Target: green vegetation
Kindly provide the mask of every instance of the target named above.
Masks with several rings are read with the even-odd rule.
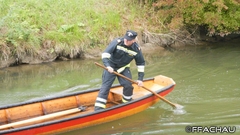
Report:
[[[152,3],[153,7],[154,7],[158,17],[163,19],[164,25],[167,25],[171,29],[177,29],[180,27],[185,26],[189,27],[194,26],[202,26],[206,28],[209,36],[218,35],[223,36],[234,33],[239,33],[240,29],[240,0],[155,0],[155,2],[149,0],[149,3]]]
[[[219,35],[223,36],[234,32],[238,32],[240,27],[240,3],[236,0],[129,0],[57,0],[59,1],[51,0],[0,0],[0,61],[7,60],[11,58],[19,61],[26,56],[42,59],[47,55],[52,54],[52,58],[61,56],[72,58],[79,56],[83,52],[89,49],[101,47],[108,44],[110,40],[118,36],[122,36],[127,29],[133,29],[139,32],[146,31],[156,33],[162,33],[179,29],[184,27],[203,26],[207,28],[210,36],[215,35]]]
[[[127,29],[135,29],[138,27],[135,21],[144,26],[143,22],[138,22],[138,19],[142,19],[143,10],[142,10],[133,2],[114,0],[70,0],[61,0],[57,1],[51,0],[22,0],[18,1],[12,0],[0,0],[1,3],[0,8],[1,9],[0,16],[0,55],[1,60],[7,59],[11,56],[19,57],[22,55],[29,55],[41,57],[43,49],[49,53],[53,53],[57,52],[66,54],[66,56],[74,51],[78,54],[85,49],[107,44],[114,37],[123,35]]]

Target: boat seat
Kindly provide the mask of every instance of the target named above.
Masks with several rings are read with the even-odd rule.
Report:
[[[133,91],[133,95],[132,98],[135,99],[145,95],[146,93],[147,92],[148,94],[148,91],[145,92],[143,91]],[[123,88],[117,88],[119,89],[115,89],[111,90],[111,93],[117,94],[122,96],[123,92]]]
[[[123,88],[119,88],[111,90],[110,89],[111,92],[119,95],[122,95]]]

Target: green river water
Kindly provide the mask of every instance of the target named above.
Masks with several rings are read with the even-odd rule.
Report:
[[[61,135],[91,135],[95,134],[102,135],[179,135],[196,134],[212,134],[210,132],[218,134],[232,132],[235,134],[240,134],[240,43],[239,39],[238,41],[225,42],[203,46],[195,46],[183,47],[176,50],[167,50],[150,54],[145,54],[146,63],[145,74],[145,78],[150,78],[161,74],[172,78],[176,83],[175,89],[170,93],[165,98],[172,102],[184,106],[184,109],[174,109],[168,104],[164,102],[159,102],[145,111],[132,116],[111,122],[87,128],[71,131]],[[101,79],[102,69],[94,65],[94,61],[101,62],[100,58],[99,60],[78,60],[54,62],[35,65],[24,65],[6,68],[0,70],[0,106],[26,101],[33,100],[40,98],[64,94],[93,88],[100,87],[101,83]],[[133,80],[137,78],[136,66],[133,62],[132,67]],[[189,129],[193,130],[189,134]]]

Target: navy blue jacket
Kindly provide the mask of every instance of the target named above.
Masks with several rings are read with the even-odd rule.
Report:
[[[102,54],[102,60],[105,66],[110,66],[116,71],[121,68],[124,67],[128,67],[131,61],[134,59],[138,68],[138,80],[143,80],[144,74],[145,61],[143,55],[139,46],[136,42],[132,44],[132,45],[128,47],[129,46],[124,45],[124,38],[116,38],[118,39],[114,39],[108,46]]]

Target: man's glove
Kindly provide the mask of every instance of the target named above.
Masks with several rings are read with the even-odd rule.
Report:
[[[108,72],[113,73],[114,69],[111,67],[109,66],[105,68],[109,69],[108,70]]]
[[[138,86],[143,86],[143,82],[139,80],[135,81],[137,82]]]

